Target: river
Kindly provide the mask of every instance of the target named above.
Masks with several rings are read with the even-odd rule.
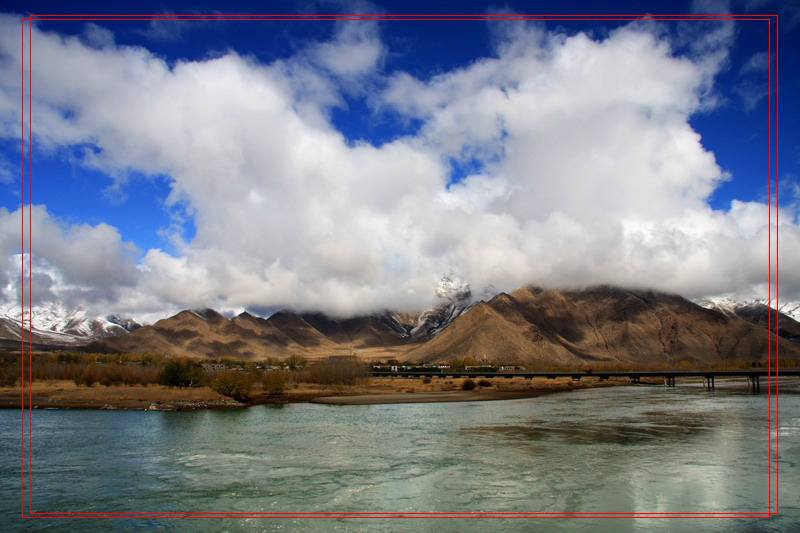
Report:
[[[33,507],[35,511],[118,511],[323,512],[327,511],[444,512],[759,512],[767,510],[767,394],[749,394],[742,385],[719,386],[714,392],[692,385],[597,388],[513,401],[351,406],[307,404],[183,412],[34,410],[33,415]],[[800,531],[800,386],[782,380],[780,402],[780,514],[769,519],[559,518],[218,518],[20,519],[20,410],[0,410],[1,432],[0,519],[6,531],[168,530],[183,531],[439,531]]]

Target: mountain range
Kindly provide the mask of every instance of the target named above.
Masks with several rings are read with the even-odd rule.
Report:
[[[61,302],[49,302],[44,304],[35,306],[31,309],[26,308],[23,317],[23,308],[18,304],[7,304],[0,307],[0,337],[7,345],[21,342],[23,331],[25,340],[41,346],[82,346],[95,340],[129,333],[142,326],[136,320],[112,315],[101,317],[90,317],[82,307],[73,310],[67,309]]]
[[[406,357],[420,361],[440,361],[452,358],[454,354],[480,361],[497,360],[522,363],[531,368],[537,365],[587,365],[618,362],[639,365],[687,363],[691,364],[730,359],[758,361],[767,359],[768,351],[768,331],[760,325],[736,316],[700,306],[677,295],[612,287],[596,287],[580,290],[549,290],[528,286],[475,305],[434,338],[409,350]],[[782,357],[798,358],[800,345],[784,338],[778,338]],[[784,314],[787,330],[800,325]]]
[[[92,319],[78,312],[69,319],[56,312],[34,319],[34,342],[52,345],[84,345],[82,349],[97,352],[161,353],[174,356],[213,357],[285,358],[294,354],[312,359],[354,353],[366,359],[395,359],[434,362],[469,357],[478,362],[500,361],[522,363],[531,368],[541,365],[587,365],[619,362],[638,365],[692,363],[729,359],[765,361],[768,351],[767,314],[771,308],[760,302],[692,302],[677,295],[604,286],[577,290],[543,289],[527,285],[508,294],[500,293],[485,299],[474,298],[466,286],[444,292],[440,306],[417,313],[386,312],[340,320],[321,313],[299,313],[284,309],[265,319],[246,312],[229,319],[212,309],[182,311],[146,327],[114,317]],[[782,358],[800,358],[800,323],[784,313],[778,313],[779,350]],[[20,322],[7,316],[0,321],[0,337],[20,342]],[[769,317],[774,328],[775,310]]]
[[[286,310],[277,312],[266,319],[244,312],[230,319],[211,309],[187,310],[125,335],[101,339],[87,345],[84,349],[101,352],[163,353],[178,356],[235,357],[285,357],[296,355],[312,358],[355,353],[372,357],[405,352],[410,347],[424,342],[439,334],[454,320],[472,306],[472,302],[464,297],[456,297],[435,308],[417,313],[400,313],[384,312],[366,316],[338,319],[319,313],[298,313]]]

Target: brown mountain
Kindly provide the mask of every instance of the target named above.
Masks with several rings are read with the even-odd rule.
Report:
[[[336,320],[321,314],[300,315],[289,311],[279,311],[266,320],[245,312],[230,320],[211,309],[196,311],[184,311],[149,326],[145,326],[125,336],[94,342],[85,348],[92,352],[159,353],[177,356],[218,357],[287,357],[291,355],[301,355],[312,358],[340,354],[351,346],[356,349],[379,346],[391,346],[403,343],[402,334],[393,330],[379,318],[367,317]]]
[[[692,364],[724,359],[765,360],[767,355],[767,330],[742,319],[699,306],[677,295],[603,287],[580,290],[544,290],[533,287],[523,287],[509,294],[501,293],[489,301],[476,304],[450,322],[443,322],[440,331],[423,343],[413,336],[414,326],[389,313],[349,319],[335,319],[319,313],[299,314],[283,310],[266,319],[244,313],[230,320],[212,310],[186,311],[125,335],[96,342],[87,347],[90,351],[156,353],[183,356],[210,357],[286,357],[294,355],[316,358],[342,354],[352,347],[362,355],[373,358],[397,358],[415,361],[446,361],[456,358],[471,357],[478,361],[520,362],[531,368],[541,365],[590,365],[608,362],[619,362],[647,366],[687,361]],[[800,358],[800,345],[780,338],[782,357]]]
[[[267,320],[294,342],[300,346],[307,349],[334,348],[336,343],[311,325],[301,316],[289,311],[281,311],[274,314]]]
[[[375,315],[345,319],[335,319],[320,313],[307,313],[300,316],[306,322],[328,338],[340,344],[348,344],[356,348],[362,348],[380,346],[391,346],[405,343],[408,337],[408,328],[388,314]]]
[[[243,314],[231,320],[212,310],[207,309],[200,311],[183,311],[171,317],[161,320],[150,326],[145,326],[127,335],[91,343],[86,347],[87,351],[137,353],[159,353],[177,356],[202,357],[284,357],[302,351],[302,346],[288,336],[273,324],[259,318]]]
[[[268,344],[287,348],[296,348],[301,346],[277,327],[271,322],[266,319],[252,315],[245,311],[231,320],[240,327],[253,333],[263,341]]]
[[[640,365],[667,364],[688,361],[692,363],[725,359],[762,360],[767,358],[767,332],[762,328],[735,317],[703,308],[677,295],[603,287],[572,291],[544,290],[532,287],[523,287],[509,294],[501,293],[488,302],[480,303],[459,317],[437,336],[407,353],[409,360],[442,361],[457,357],[471,357],[477,361],[517,361],[533,368],[538,364],[590,365],[602,362],[622,362]],[[780,339],[781,353],[787,357],[800,357],[800,349],[796,344]]]

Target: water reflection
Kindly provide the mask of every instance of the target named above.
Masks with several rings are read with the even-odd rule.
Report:
[[[639,417],[623,417],[612,420],[589,417],[576,417],[574,410],[569,419],[532,419],[525,425],[483,426],[463,429],[464,432],[495,438],[499,435],[506,438],[532,442],[552,442],[568,445],[580,445],[613,444],[625,446],[632,446],[663,441],[665,445],[674,440],[683,440],[710,430],[721,425],[724,419],[719,412],[686,412],[678,414],[666,411],[643,411]]]
[[[592,424],[587,426],[567,425],[556,423],[549,423],[544,425],[534,426],[492,426],[464,430],[468,432],[499,434],[509,438],[520,439],[527,441],[549,441],[571,445],[615,444],[628,446],[641,444],[659,440],[682,439],[708,429],[703,427],[674,425],[670,426],[633,426],[608,423],[604,424]]]

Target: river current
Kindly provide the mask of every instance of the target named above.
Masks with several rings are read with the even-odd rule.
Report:
[[[293,404],[279,407],[261,406],[240,410],[207,410],[183,412],[35,410],[33,414],[33,511],[47,511],[394,512],[636,512],[643,513],[762,512],[767,510],[768,458],[767,394],[753,395],[740,383],[709,391],[693,385],[598,388],[510,401],[352,406]],[[800,531],[800,386],[782,379],[779,409],[779,515],[768,519],[718,518],[325,518],[106,519],[20,518],[20,410],[1,410],[0,519],[6,531],[168,530],[181,531],[448,531]]]

